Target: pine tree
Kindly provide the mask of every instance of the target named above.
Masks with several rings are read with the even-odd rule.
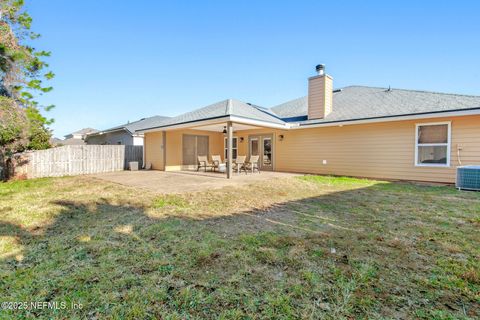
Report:
[[[14,153],[23,151],[27,149],[44,149],[50,147],[51,133],[47,126],[54,121],[41,114],[50,110],[54,106],[40,106],[35,99],[36,96],[51,91],[53,87],[45,86],[44,82],[53,78],[54,74],[48,70],[48,65],[43,59],[50,56],[50,52],[37,50],[28,44],[40,36],[31,31],[32,18],[23,8],[24,0],[0,0],[0,157],[0,161],[4,161]]]

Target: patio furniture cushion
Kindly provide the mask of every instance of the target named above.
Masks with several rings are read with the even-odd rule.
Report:
[[[226,171],[226,167],[227,167],[225,163],[220,163],[218,166],[218,171],[222,173],[225,173]]]
[[[220,169],[220,165],[225,165],[225,164],[222,160],[220,155],[212,155],[213,170],[218,169]]]
[[[207,156],[198,156],[198,163],[197,170],[198,172],[200,168],[204,168],[206,173],[206,169],[209,168],[214,168],[214,165],[209,162]]]

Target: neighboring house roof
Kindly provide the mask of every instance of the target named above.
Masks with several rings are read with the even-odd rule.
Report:
[[[260,107],[252,104],[233,99],[228,99],[207,106],[163,121],[152,122],[150,127],[146,127],[136,130],[143,130],[164,127],[168,126],[193,122],[203,120],[219,118],[229,116],[235,116],[254,120],[258,120],[278,124],[285,124],[282,120],[269,109]]]
[[[300,125],[370,119],[378,119],[392,117],[458,111],[474,109],[480,109],[480,96],[463,95],[411,90],[356,86],[350,86],[333,92],[333,111],[326,117],[322,119],[308,120],[308,97],[303,97],[269,108],[265,108],[233,99],[224,100],[190,112],[185,113],[174,118],[154,120],[135,130],[140,131],[160,128],[229,116],[235,116],[243,118],[288,126],[287,123],[294,123]]]
[[[300,124],[345,121],[419,114],[443,112],[480,108],[480,96],[475,96],[400,89],[393,89],[359,86],[350,86],[339,90],[335,90],[333,96],[333,110],[325,119],[306,120],[308,106],[307,97],[296,99],[271,108],[272,111],[285,120],[293,119],[295,121],[301,121]]]
[[[63,140],[55,137],[52,137],[50,140],[50,144],[54,146],[58,144],[60,144],[64,141]]]
[[[68,139],[61,140],[55,145],[84,145],[86,144],[84,140],[82,139],[70,138]]]
[[[94,132],[96,132],[99,130],[92,128],[85,128],[81,129],[77,131],[72,133],[73,134],[86,134]]]
[[[117,126],[104,130],[99,131],[89,135],[89,136],[122,130],[124,130],[133,135],[135,134],[135,131],[150,127],[165,120],[170,119],[169,117],[162,116],[154,116],[146,118],[142,118],[142,119]]]
[[[75,135],[79,135],[83,136],[87,134],[93,133],[99,131],[93,128],[84,128],[79,130],[66,135],[64,136],[66,137],[70,137]]]

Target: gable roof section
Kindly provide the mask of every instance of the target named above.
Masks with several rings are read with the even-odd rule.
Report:
[[[277,115],[270,110],[258,106],[233,99],[228,99],[209,105],[205,107],[170,118],[164,121],[152,122],[150,127],[145,127],[136,130],[145,130],[171,126],[175,125],[191,123],[204,120],[208,120],[230,116],[235,116],[247,119],[262,121],[277,124],[286,124]]]
[[[70,134],[85,134],[98,131],[99,130],[97,130],[93,128],[85,128],[81,129]]]
[[[79,130],[68,134],[63,137],[67,137],[75,135],[83,135],[97,132],[99,131],[93,128],[84,128]]]
[[[476,109],[480,109],[480,96],[474,96],[421,91],[398,89],[392,89],[358,86],[351,86],[333,92],[333,112],[323,119],[306,120],[308,104],[307,97],[299,98],[271,108],[277,115],[288,122],[288,118],[304,117],[306,121],[301,121],[299,125],[314,123],[323,123],[389,117],[455,111]]]
[[[132,133],[143,128],[148,127],[154,123],[155,123],[168,120],[171,117],[161,116],[157,116],[159,115],[151,117],[145,118],[144,118],[140,120],[126,124],[125,129]]]
[[[165,120],[170,119],[170,117],[160,116],[156,115],[158,116],[154,116],[146,118],[145,118],[132,122],[113,127],[105,130],[102,130],[93,134],[89,135],[92,136],[96,134],[104,134],[104,133],[117,131],[124,130],[131,134],[135,134],[137,130],[141,130],[141,129],[150,127],[153,124],[160,123]]]

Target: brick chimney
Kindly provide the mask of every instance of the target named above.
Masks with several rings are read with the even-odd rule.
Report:
[[[333,102],[333,78],[325,73],[325,65],[321,64],[316,66],[317,75],[309,78],[308,81],[308,119],[320,119],[324,118],[332,112]]]

